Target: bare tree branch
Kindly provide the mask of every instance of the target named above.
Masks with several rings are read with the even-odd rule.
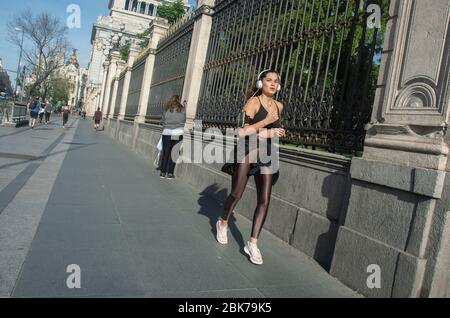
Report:
[[[7,26],[9,42],[16,46],[20,49],[22,32],[18,32],[15,28],[20,28],[23,32],[26,43],[23,48],[23,52],[25,59],[30,66],[32,66],[34,83],[31,87],[30,92],[39,91],[44,88],[47,80],[54,72],[64,64],[66,54],[70,46],[67,39],[67,28],[62,21],[46,12],[35,15],[29,9],[21,13],[8,22]]]

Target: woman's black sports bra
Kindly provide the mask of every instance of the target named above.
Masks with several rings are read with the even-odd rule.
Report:
[[[267,117],[268,112],[267,111],[263,106],[261,101],[258,96],[258,100],[260,101],[260,106],[258,111],[255,115],[253,119],[251,118],[244,112],[245,117],[244,124],[244,125],[247,124],[252,125],[263,120]],[[280,128],[280,120],[278,119],[277,121],[264,127],[264,128],[269,129],[276,128]],[[279,109],[276,105],[278,114],[279,116]]]

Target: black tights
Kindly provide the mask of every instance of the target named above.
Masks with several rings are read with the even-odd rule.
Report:
[[[175,169],[176,163],[176,162],[178,160],[178,156],[179,155],[175,154],[175,158],[172,158],[172,151],[174,147],[183,140],[183,135],[178,136],[173,139],[171,135],[164,135],[162,136],[163,148],[162,154],[161,171],[162,173],[166,173],[173,174]],[[178,153],[179,151],[179,146],[178,148]]]
[[[257,192],[257,205],[254,213],[251,237],[257,239],[258,239],[266,218],[270,201],[272,186],[272,174],[258,174],[254,176]],[[223,220],[228,221],[235,207],[243,195],[247,183],[249,178],[247,174],[250,168],[250,164],[247,159],[242,163],[240,163],[232,178],[232,190],[225,203],[224,214]]]

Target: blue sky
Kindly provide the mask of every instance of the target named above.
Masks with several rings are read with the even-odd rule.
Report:
[[[1,9],[0,12],[0,57],[3,62],[3,67],[7,69],[16,71],[19,57],[19,49],[8,42],[5,29],[8,21],[13,17],[24,10],[29,9],[36,13],[46,11],[53,15],[59,17],[64,23],[70,14],[66,12],[67,8],[70,4],[76,4],[80,6],[81,10],[81,29],[69,29],[68,34],[68,38],[72,47],[78,49],[78,57],[81,66],[86,67],[89,60],[91,47],[90,42],[92,27],[96,20],[98,15],[109,15],[108,4],[110,0],[18,0],[14,1],[6,0],[0,0]],[[11,81],[15,82],[15,73],[9,72]],[[189,0],[192,6],[196,0]]]

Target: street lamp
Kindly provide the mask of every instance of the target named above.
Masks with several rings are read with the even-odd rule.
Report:
[[[15,30],[19,32],[22,32],[21,43],[20,48],[20,52],[18,65],[17,72],[15,90],[15,95],[17,96],[18,87],[18,83],[20,74],[20,66],[22,57],[23,49],[24,34],[24,30],[18,27],[16,27]],[[23,89],[23,82],[22,84],[22,91]],[[21,103],[22,101],[22,96],[20,101]]]

